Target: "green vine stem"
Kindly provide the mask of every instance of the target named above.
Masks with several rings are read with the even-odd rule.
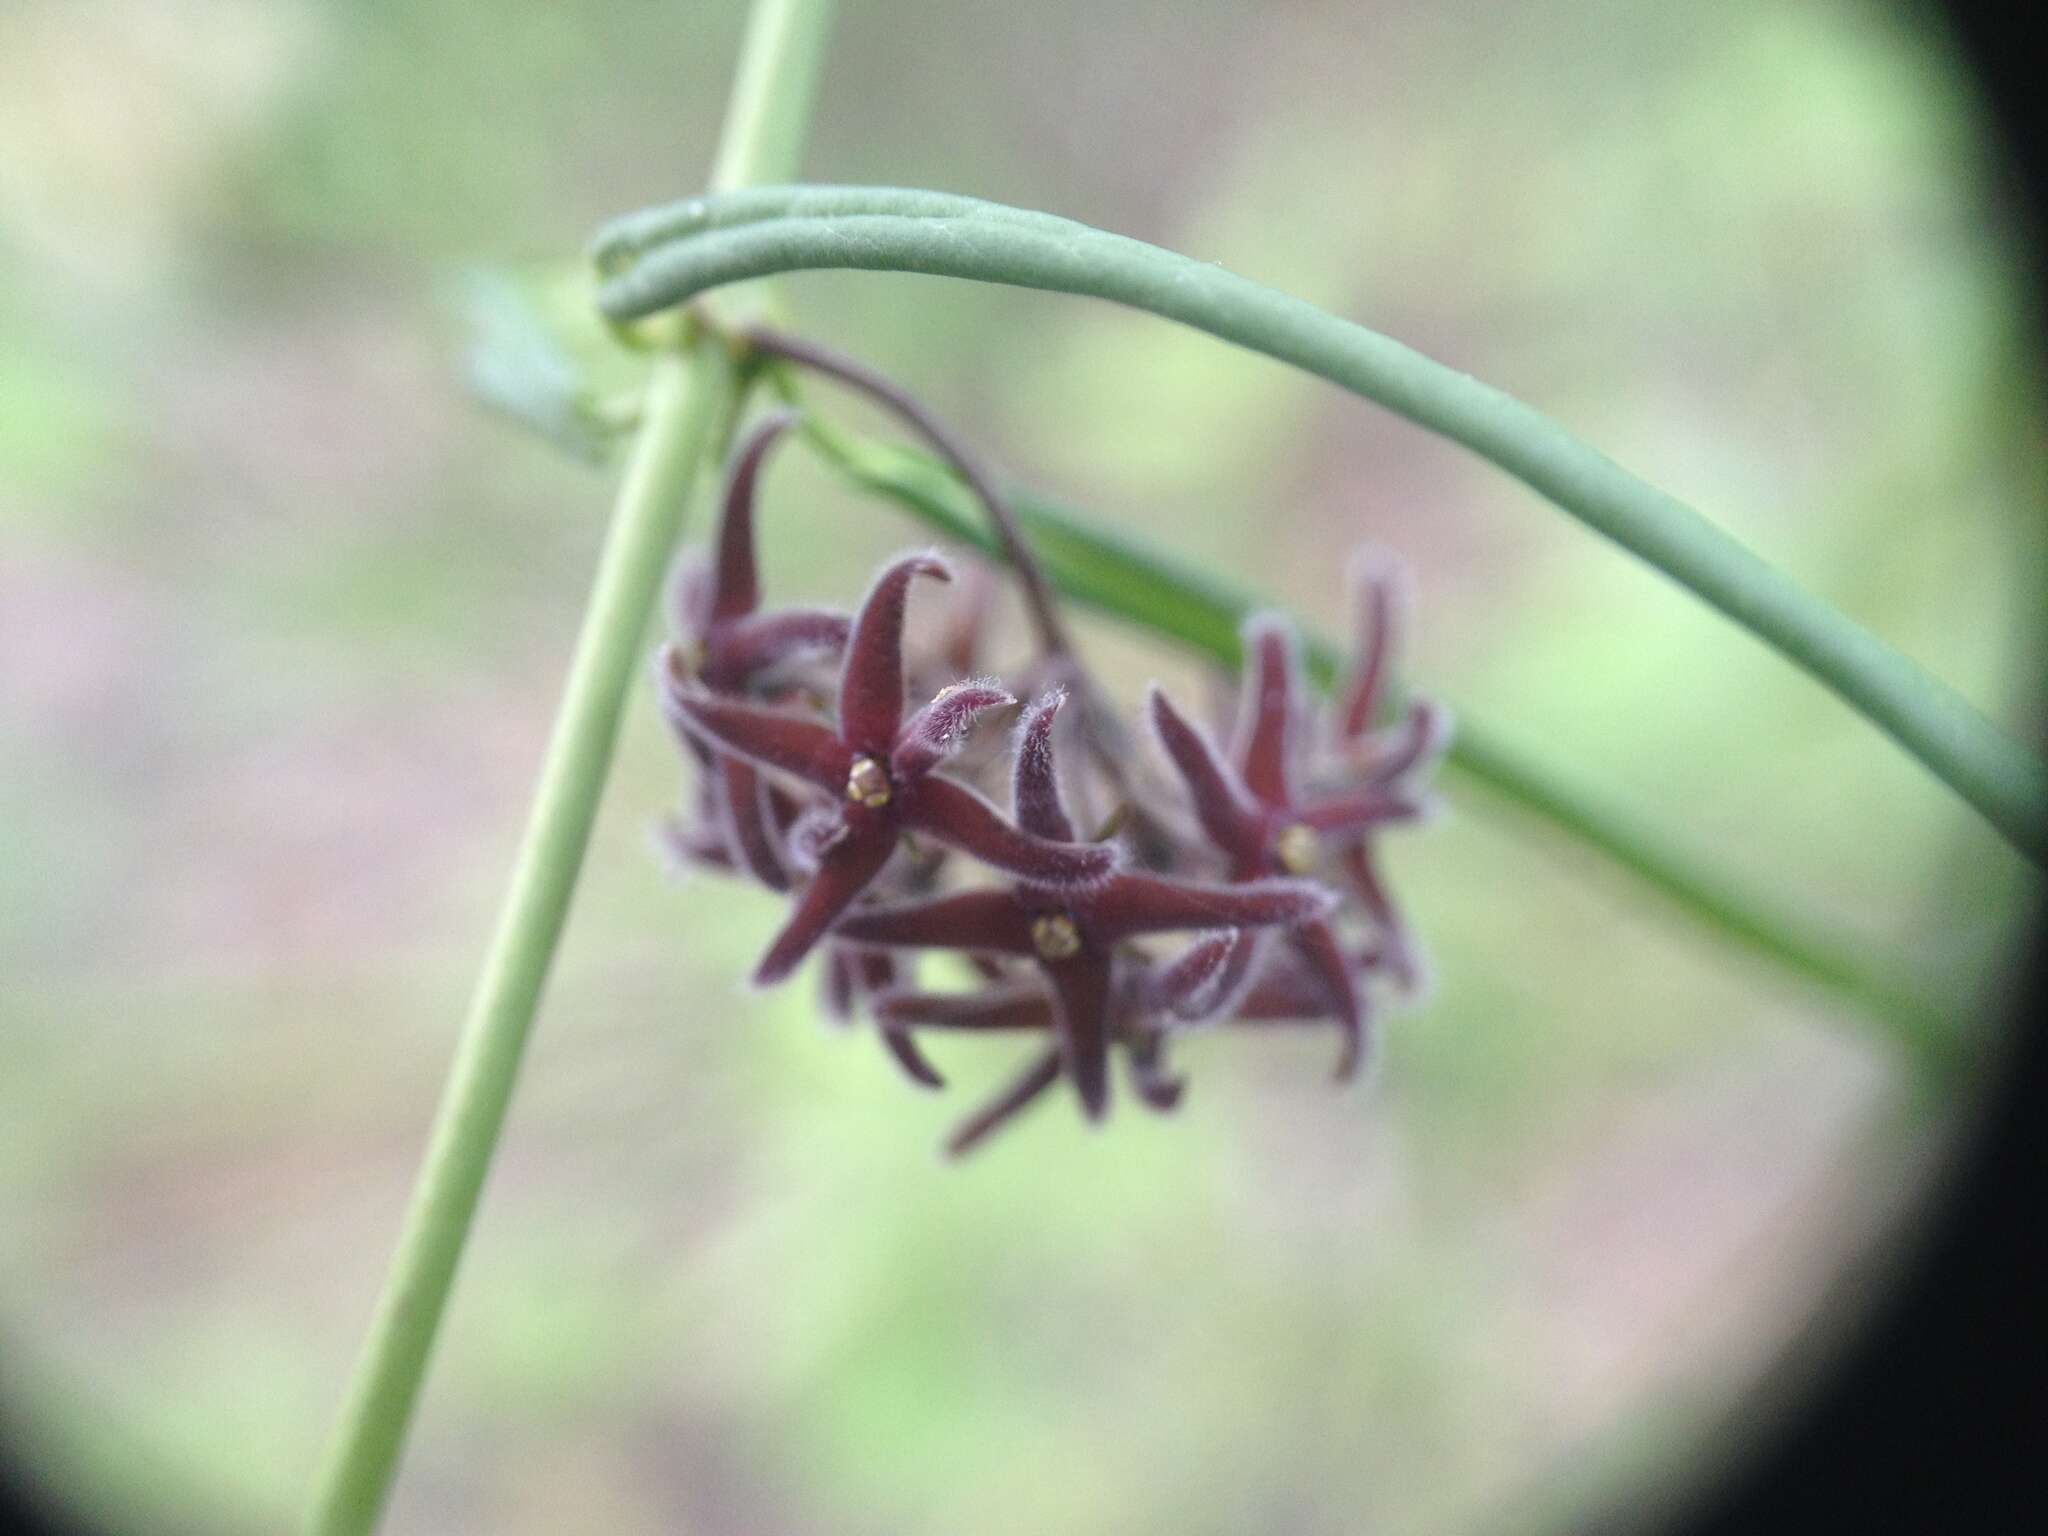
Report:
[[[694,481],[734,414],[738,372],[730,351],[689,322],[674,329],[658,357],[513,875],[442,1098],[394,1260],[317,1480],[306,1528],[320,1536],[358,1536],[373,1529],[384,1506],[517,1077],[530,1029],[568,912],[613,754],[628,690],[642,657],[643,638]],[[760,0],[752,13],[714,173],[714,187],[794,174],[830,13],[829,0]]]
[[[1458,722],[1448,758],[1453,767],[1495,799],[1606,859],[1657,892],[1673,910],[1846,1003],[1904,1051],[1925,1084],[1941,1084],[1966,1062],[1968,1040],[1948,1010],[1855,948],[1702,858],[1643,818],[1626,811],[1561,768],[1543,764],[1462,709],[1453,709]],[[1005,498],[1053,586],[1071,599],[1228,668],[1239,665],[1239,625],[1250,612],[1282,606],[1043,497],[1012,487]],[[979,514],[978,500],[943,464],[915,450],[863,437],[813,415],[806,421],[805,437],[851,484],[890,501],[946,537],[1004,559],[1002,543]],[[1302,623],[1305,657],[1317,685],[1328,688],[1336,678],[1342,648]]]
[[[946,194],[895,189],[798,186],[698,199],[630,216],[601,231],[593,251],[601,274],[600,307],[620,321],[661,311],[731,281],[796,270],[847,269],[917,272],[1096,297],[1148,311],[1316,374],[1471,449],[1682,585],[1810,673],[1926,765],[2035,863],[2048,863],[2048,768],[1943,682],[1781,573],[1690,506],[1641,480],[1527,405],[1371,330],[1218,267],[1065,219]]]

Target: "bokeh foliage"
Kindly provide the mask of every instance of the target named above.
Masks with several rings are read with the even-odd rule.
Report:
[[[151,1528],[274,1529],[295,1508],[376,1282],[510,850],[598,539],[605,479],[510,431],[463,398],[461,275],[480,265],[544,268],[604,216],[700,178],[739,26],[735,6],[51,2],[0,18],[0,699],[8,769],[0,785],[0,1309],[9,1412],[53,1482]],[[1621,886],[1470,808],[1390,852],[1439,976],[1428,1007],[1394,1021],[1376,1093],[1329,1096],[1325,1041],[1270,1052],[1199,1041],[1195,1095],[1177,1124],[1125,1116],[1099,1136],[1047,1112],[965,1170],[937,1170],[930,1149],[953,1107],[909,1095],[869,1045],[820,1030],[802,986],[759,998],[736,986],[773,916],[752,891],[665,881],[646,831],[676,790],[674,756],[648,710],[636,713],[390,1529],[1105,1531],[1537,1526],[1625,1475],[1668,1478],[1913,1189],[1947,1122],[1906,1109],[1894,1065],[1812,998],[1688,936]],[[2018,291],[1972,105],[1938,40],[1874,5],[1166,6],[846,7],[828,74],[811,173],[978,191],[1163,241],[1357,315],[1528,398],[1690,500],[1995,710],[2021,708],[2038,648],[2042,414],[2011,323]],[[1271,366],[1107,308],[927,283],[822,276],[789,284],[802,323],[913,382],[1015,472],[1339,619],[1330,549],[1369,537],[1406,552],[1422,580],[1415,669],[1912,965],[1969,1011],[2009,941],[2024,885],[2014,860],[1806,680],[1455,452]],[[780,592],[845,601],[877,555],[921,536],[793,459],[768,484],[764,554]],[[1188,664],[1094,628],[1089,649],[1125,695]],[[945,1061],[969,1091],[1007,1068],[962,1048]]]

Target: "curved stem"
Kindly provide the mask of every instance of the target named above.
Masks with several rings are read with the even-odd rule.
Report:
[[[1925,764],[2033,861],[2048,864],[2048,767],[1941,681],[1784,575],[1685,503],[1653,487],[1514,398],[1366,328],[1210,264],[1056,217],[943,194],[880,188],[785,187],[707,199],[633,216],[602,231],[594,251],[607,278],[599,302],[614,319],[650,314],[734,280],[795,270],[850,269],[921,272],[1103,298],[1158,314],[1316,374],[1471,449],[1686,587],[1813,675]]]
[[[1674,911],[1855,1007],[1904,1049],[1926,1082],[1939,1082],[1964,1064],[1968,1043],[1950,1011],[1856,949],[1579,781],[1564,767],[1546,765],[1454,705],[1458,723],[1447,761],[1465,777],[1505,804],[1589,850],[1658,893]],[[1054,585],[1068,597],[1228,667],[1239,664],[1239,627],[1249,613],[1281,606],[1043,497],[1011,489],[1009,502]],[[909,450],[868,440],[812,417],[805,435],[822,456],[857,486],[888,499],[941,533],[1001,559],[1003,552],[978,519],[970,496],[942,465]],[[1339,674],[1342,653],[1335,643],[1303,624],[1305,661],[1318,686],[1328,690]]]
[[[907,391],[856,360],[820,344],[755,325],[742,333],[741,340],[759,352],[833,379],[880,404],[923,437],[957,477],[975,494],[1020,583],[1042,652],[1052,659],[1070,657],[1072,648],[1051,591],[1019,531],[1011,511],[980,462],[937,418]]]
[[[586,851],[647,625],[695,478],[731,412],[737,370],[726,350],[687,324],[656,362],[638,438],[622,485],[512,879],[441,1102],[395,1258],[321,1468],[307,1524],[318,1536],[360,1536],[374,1528],[387,1497]],[[829,8],[825,0],[763,0],[753,14],[718,163],[721,184],[792,173]]]

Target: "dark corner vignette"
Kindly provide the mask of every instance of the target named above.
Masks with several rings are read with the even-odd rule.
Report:
[[[1839,1341],[1816,1341],[1818,1379],[1803,1384],[1788,1377],[1777,1421],[1755,1426],[1751,1440],[1676,1522],[1648,1527],[1617,1516],[1596,1526],[1602,1536],[1655,1528],[1663,1536],[1747,1536],[1766,1530],[1851,1530],[1861,1533],[2012,1532],[2027,1528],[2048,1505],[2048,1321],[2040,1301],[2048,1266],[2040,1197],[2048,1147],[2048,900],[2038,900],[2027,945],[1993,1005],[2010,1029],[2001,1061],[1992,1064],[1971,1124],[1953,1148],[1935,1207],[1888,1260],[1878,1307]],[[2025,41],[2025,22],[2003,6],[1973,3],[1919,8],[1927,25],[1943,29],[1974,77],[2004,158],[1989,170],[2001,205],[2011,210],[2014,242],[2027,252],[2032,306],[2015,320],[2037,392],[2048,387],[2048,127],[2038,109],[2040,48]],[[2037,743],[2048,740],[2048,699],[2037,674],[2029,704]],[[1751,1394],[1751,1404],[1769,1400],[1769,1389]]]
[[[1673,1536],[1732,1536],[1776,1529],[1921,1532],[2018,1531],[2029,1523],[2023,1512],[2048,1507],[2048,1457],[2039,1449],[2048,1421],[2048,1325],[2039,1302],[2043,1254],[2039,1189],[2048,1151],[2048,903],[2037,904],[2031,942],[1999,1003],[2011,1027],[2008,1050],[1985,1089],[1976,1122],[1956,1150],[1943,1201],[1896,1259],[1883,1302],[1829,1358],[1823,1378],[1792,1394],[1781,1421],[1759,1429],[1755,1443],[1677,1517],[1647,1527],[1619,1518],[1583,1523],[1581,1532],[1661,1531]],[[2037,376],[2048,381],[2048,347],[2041,296],[2048,273],[2048,155],[2037,110],[2039,50],[2024,45],[2020,20],[1997,6],[1973,3],[1914,8],[1931,24],[1946,23],[1983,92],[2004,145],[2016,229],[2031,255],[2036,303],[2023,318]],[[59,1508],[27,1445],[18,1405],[0,1401],[0,1529],[64,1536],[115,1536]],[[2033,703],[2037,740],[2048,737],[2039,689]]]

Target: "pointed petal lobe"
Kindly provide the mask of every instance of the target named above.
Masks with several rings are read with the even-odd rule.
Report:
[[[846,650],[840,689],[840,737],[852,748],[878,759],[886,759],[895,742],[901,720],[905,686],[902,640],[909,584],[919,574],[950,581],[950,568],[933,554],[902,556],[883,570],[856,613]]]
[[[1339,729],[1343,742],[1355,741],[1371,729],[1385,693],[1399,628],[1406,608],[1407,580],[1400,561],[1385,551],[1367,548],[1359,550],[1352,558],[1349,577],[1354,595],[1357,632],[1356,650],[1339,714]]]
[[[944,1079],[926,1057],[910,1034],[900,1029],[884,1027],[879,1032],[885,1048],[910,1079],[921,1086],[935,1090],[944,1088]]]
[[[1073,842],[1076,836],[1059,791],[1052,741],[1053,724],[1068,695],[1064,688],[1054,687],[1035,702],[1020,721],[1013,747],[1013,812],[1021,829],[1036,836],[1059,842]]]
[[[1423,812],[1423,802],[1414,794],[1400,789],[1376,786],[1345,791],[1313,799],[1298,809],[1295,819],[1317,833],[1337,833],[1360,830],[1381,824],[1417,819]]]
[[[754,766],[738,757],[728,756],[720,760],[719,769],[722,782],[721,804],[724,824],[737,862],[771,890],[788,890],[790,881],[770,825],[763,784]]]
[[[987,711],[1015,704],[1014,695],[992,682],[978,680],[954,684],[942,690],[905,725],[890,760],[893,772],[899,780],[924,776],[958,749],[976,718]]]
[[[1064,1060],[1087,1119],[1099,1121],[1107,1112],[1109,1089],[1107,1065],[1111,968],[1107,958],[1085,954],[1044,967],[1052,983]]]
[[[878,999],[874,1009],[878,1021],[901,1028],[929,1028],[993,1031],[1051,1029],[1054,1024],[1052,1004],[1044,988],[1035,981],[976,992],[940,993],[897,992]]]
[[[1259,938],[1255,930],[1237,929],[1204,936],[1152,975],[1146,998],[1151,1007],[1165,1009],[1181,1020],[1195,1023],[1227,1012],[1250,976]]]
[[[1187,720],[1155,684],[1148,695],[1148,713],[1158,739],[1189,791],[1198,819],[1212,842],[1233,859],[1245,862],[1258,858],[1263,848],[1263,820],[1233,771],[1225,762],[1206,733]]]
[[[912,902],[874,905],[849,915],[839,927],[840,937],[860,943],[922,948],[960,948],[1022,955],[1035,953],[1030,932],[1030,916],[1011,891],[1005,890],[973,890]]]
[[[777,411],[757,423],[738,446],[727,470],[725,496],[720,519],[709,618],[714,622],[752,612],[758,604],[759,596],[753,532],[753,507],[756,482],[763,459],[778,438],[798,419],[795,411]]]
[[[1312,881],[1278,878],[1226,884],[1131,873],[1121,874],[1103,892],[1088,899],[1086,925],[1095,942],[1103,947],[1140,934],[1232,927],[1248,928],[1296,925],[1321,919],[1335,906],[1335,893]]]
[[[665,715],[680,729],[702,734],[722,749],[757,764],[787,772],[812,782],[836,797],[843,796],[852,756],[827,726],[801,714],[736,701],[712,693],[678,674],[678,664],[664,668],[662,698]]]
[[[1049,1090],[1058,1079],[1061,1068],[1061,1051],[1055,1046],[1038,1057],[992,1101],[959,1125],[950,1135],[945,1146],[946,1155],[956,1159],[964,1156]]]
[[[802,657],[836,657],[846,646],[852,623],[850,616],[830,610],[798,607],[745,615],[716,626],[710,639],[704,671],[706,684],[718,691],[739,691],[768,670]]]
[[[906,794],[903,814],[908,823],[1032,884],[1061,888],[1083,888],[1101,884],[1113,874],[1119,857],[1114,845],[1059,843],[1030,835],[1009,824],[991,805],[972,790],[935,774],[917,783],[914,794]]]
[[[1286,618],[1265,612],[1251,616],[1243,628],[1244,669],[1243,696],[1237,715],[1236,734],[1230,755],[1251,795],[1270,807],[1289,805],[1293,797],[1292,771],[1298,725],[1302,712],[1299,695],[1302,685],[1295,633]]]
[[[1326,995],[1330,1011],[1341,1032],[1343,1042],[1334,1076],[1337,1081],[1347,1081],[1355,1076],[1363,1058],[1364,1038],[1363,998],[1348,963],[1327,923],[1317,922],[1302,926],[1290,935],[1291,942]]]
[[[830,849],[799,894],[792,913],[755,970],[754,982],[763,987],[786,978],[873,880],[895,849],[896,837],[886,826],[871,825],[851,831]]]

